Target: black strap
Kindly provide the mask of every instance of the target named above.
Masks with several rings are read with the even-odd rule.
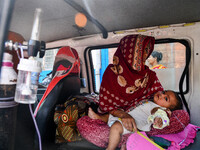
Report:
[[[183,103],[189,115],[190,115],[190,111],[184,95],[183,90],[183,85],[184,79],[189,72],[189,66],[191,58],[191,53],[190,49],[189,44],[188,42],[184,40],[185,41],[182,41],[180,42],[186,46],[186,64],[180,80],[179,85],[180,96],[181,96]],[[187,80],[188,82],[190,81],[188,80]],[[187,85],[189,85],[188,83]]]

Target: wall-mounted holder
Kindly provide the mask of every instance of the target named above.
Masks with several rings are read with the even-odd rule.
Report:
[[[44,54],[45,56],[46,43],[43,41],[29,40],[27,45],[21,45],[20,43],[16,42],[15,43],[11,40],[5,42],[5,47],[9,49],[10,50],[17,50],[21,48],[25,51],[28,51],[28,55],[31,56],[35,56],[33,57],[37,56],[38,51],[39,53],[39,57],[42,58],[43,58]]]

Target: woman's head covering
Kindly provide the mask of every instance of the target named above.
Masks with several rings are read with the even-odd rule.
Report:
[[[131,107],[136,106],[141,100],[148,99],[154,93],[158,91],[162,91],[163,89],[155,73],[148,68],[145,64],[146,59],[147,59],[153,50],[155,41],[154,37],[139,35],[128,35],[121,39],[120,43],[113,57],[113,63],[108,66],[104,73],[103,78],[100,89],[100,107],[99,107],[102,112],[107,112],[116,109],[122,109],[126,111]]]

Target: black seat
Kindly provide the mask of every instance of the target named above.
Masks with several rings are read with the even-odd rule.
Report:
[[[41,107],[37,113],[36,119],[43,143],[51,143],[55,141],[55,136],[56,126],[53,119],[54,115],[55,106],[58,104],[61,104],[65,102],[70,96],[79,94],[80,92],[80,78],[77,76],[67,76],[67,77],[63,79],[58,83],[47,97],[44,103]]]
[[[54,113],[56,105],[61,104],[62,104],[71,96],[80,94],[81,83],[80,80],[80,61],[77,53],[75,49],[68,47],[62,47],[58,52],[56,56],[52,73],[53,78],[51,82],[47,88],[43,98],[40,101],[35,111],[36,120],[40,134],[43,146],[44,145],[51,145],[55,142],[55,138],[56,126],[54,122]],[[35,149],[38,149],[38,139],[36,135],[35,142]]]

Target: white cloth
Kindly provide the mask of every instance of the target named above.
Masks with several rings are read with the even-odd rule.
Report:
[[[156,107],[160,107],[160,106],[150,101],[140,105],[131,111],[127,113],[129,114],[135,119],[135,123],[136,123],[138,129],[142,131],[150,131],[151,123],[148,123],[147,120],[148,118],[151,114],[151,110]],[[123,134],[132,133],[125,128],[124,127],[121,121],[118,117],[114,117],[114,116],[110,114],[109,117],[108,121],[108,125],[110,128],[115,121],[118,121],[122,124],[123,128]]]
[[[149,123],[153,123],[155,118],[158,117],[162,119],[162,126],[161,127],[154,125],[152,126],[157,129],[162,129],[170,124],[168,123],[170,122],[166,111],[162,109],[158,109],[154,114],[149,116],[147,120]]]

